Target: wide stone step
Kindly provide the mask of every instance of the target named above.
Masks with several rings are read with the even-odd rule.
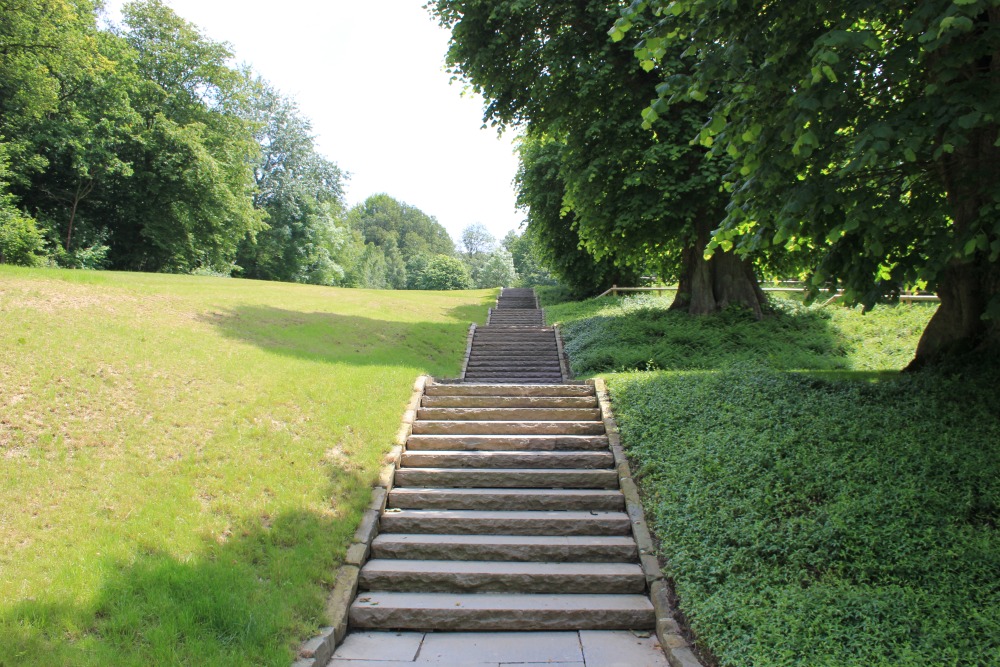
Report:
[[[542,396],[551,397],[574,396],[595,396],[593,385],[583,384],[559,384],[523,386],[487,383],[472,385],[464,383],[430,383],[425,388],[425,396]]]
[[[557,377],[561,378],[561,371],[557,371],[553,363],[549,368],[537,368],[533,366],[528,368],[498,368],[478,368],[474,366],[467,368],[467,375],[474,373],[482,377],[512,377],[516,376],[536,378],[537,377]]]
[[[631,529],[629,517],[623,512],[559,511],[503,511],[481,510],[404,510],[385,511],[380,518],[380,532],[460,534],[556,535],[629,535]]]
[[[409,468],[565,468],[590,469],[608,469],[614,467],[614,457],[610,451],[554,451],[550,452],[528,451],[439,451],[417,450],[402,453],[401,466]]]
[[[523,562],[535,561],[550,562],[634,562],[638,557],[637,545],[631,536],[531,536],[509,535],[461,535],[381,533],[372,541],[372,556],[376,558],[455,560],[497,560]]]
[[[596,435],[604,433],[604,424],[600,421],[492,421],[418,420],[412,424],[412,433],[417,434],[483,434],[506,435]]]
[[[396,485],[413,487],[522,488],[570,488],[613,489],[618,488],[618,478],[616,470],[542,469],[469,469],[447,468],[401,468],[396,471],[395,478]]]
[[[411,451],[421,451],[428,450],[435,451],[458,450],[493,451],[524,451],[531,450],[542,451],[597,450],[607,449],[609,445],[607,435],[543,435],[539,436],[493,435],[440,435],[414,434],[407,441],[407,449]]]
[[[642,594],[645,589],[645,580],[641,567],[633,563],[563,563],[388,559],[375,559],[367,562],[360,572],[359,585],[360,590],[440,592],[512,592],[523,593]]]
[[[649,629],[655,626],[655,615],[649,599],[643,595],[510,594],[506,593],[480,594],[379,592],[368,592],[358,596],[350,608],[349,623],[355,628],[380,628],[389,629],[478,631],[501,630],[606,630]]]
[[[493,351],[498,350],[514,352],[521,351],[526,351],[549,350],[556,348],[555,339],[544,342],[534,342],[516,343],[508,341],[490,341],[486,342],[473,340],[473,350],[478,351]]]
[[[560,366],[558,355],[554,354],[528,358],[521,357],[514,359],[497,356],[481,355],[469,358],[468,368],[494,369],[501,370],[508,368],[523,369],[527,368],[546,369],[553,368],[558,370]]]
[[[541,378],[527,378],[522,376],[510,377],[506,378],[500,377],[481,378],[472,376],[467,376],[466,380],[470,382],[483,382],[500,383],[523,384],[528,384],[532,383],[539,384],[548,384],[555,381],[559,381],[562,377],[558,376],[554,376]]]
[[[396,487],[389,494],[387,504],[388,508],[411,509],[501,510],[528,511],[535,510],[622,511],[625,507],[623,494],[619,490],[607,489],[509,489],[493,488],[473,489]]]
[[[480,421],[484,420],[515,421],[596,421],[601,419],[600,408],[546,408],[530,407],[526,408],[504,407],[430,407],[417,409],[417,420],[451,420]]]
[[[500,354],[494,353],[476,352],[475,349],[469,358],[470,364],[477,362],[498,362],[510,364],[521,363],[550,362],[554,361],[558,364],[558,357],[557,353],[551,351],[532,355],[527,355],[522,353]]]
[[[588,408],[597,407],[598,403],[596,397],[590,396],[568,397],[530,397],[508,396],[423,396],[422,407],[480,407],[503,408]]]

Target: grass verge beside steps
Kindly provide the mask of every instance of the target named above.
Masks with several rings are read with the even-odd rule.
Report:
[[[0,268],[0,665],[290,664],[297,640],[315,632],[327,591],[398,424],[415,377],[424,372],[444,377],[458,375],[469,321],[482,321],[496,292],[397,292],[341,289],[203,277]]]

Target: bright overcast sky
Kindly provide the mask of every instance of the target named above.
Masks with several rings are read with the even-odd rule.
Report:
[[[462,92],[461,83],[450,84],[443,62],[449,36],[422,7],[425,0],[280,0],[165,0],[180,16],[197,25],[208,38],[231,43],[237,61],[249,63],[255,71],[297,101],[303,114],[311,120],[321,153],[352,174],[346,189],[350,206],[382,191],[433,216],[458,240],[464,226],[482,222],[498,239],[519,226],[523,215],[515,211],[513,179],[517,164],[510,135],[498,139],[495,129],[482,129],[482,99]],[[124,0],[107,0],[109,16],[118,22]]]

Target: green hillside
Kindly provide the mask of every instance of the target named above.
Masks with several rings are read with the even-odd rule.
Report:
[[[482,321],[495,291],[409,292],[355,290],[189,276],[0,268],[0,665],[37,664],[43,655],[48,665],[289,664],[295,642],[315,630],[329,584],[398,424],[415,377],[423,372],[443,377],[458,375],[469,321]]]

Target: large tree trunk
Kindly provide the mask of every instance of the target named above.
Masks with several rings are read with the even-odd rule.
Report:
[[[918,344],[915,357],[906,370],[914,370],[947,357],[977,352],[1000,352],[1000,319],[983,319],[990,300],[1000,294],[1000,267],[990,262],[980,252],[975,261],[968,263],[954,263],[947,268],[938,283],[937,290],[941,303],[925,329]]]
[[[694,315],[700,315],[718,312],[732,305],[742,307],[752,311],[757,319],[761,319],[768,310],[766,297],[759,285],[751,263],[732,252],[717,250],[709,260],[704,259],[704,250],[711,237],[711,224],[699,223],[695,242],[682,253],[682,265],[677,295],[670,310],[683,310]]]

